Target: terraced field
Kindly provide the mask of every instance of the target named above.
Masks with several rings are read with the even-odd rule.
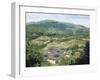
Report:
[[[53,37],[43,36],[41,36],[31,41],[34,47],[34,45],[36,45],[41,46],[45,44],[45,46],[44,47],[39,49],[39,52],[43,55],[45,52],[48,56],[49,54],[48,50],[51,48],[62,48],[71,49],[65,52],[66,54],[63,58],[63,59],[67,59],[66,62],[68,62],[70,60],[74,61],[74,63],[76,59],[77,61],[78,57],[79,59],[82,54],[83,51],[84,53],[84,50],[83,50],[85,46],[87,40],[88,42],[88,40],[83,38],[79,39],[77,39],[73,37],[69,38],[71,37],[64,38],[66,37],[61,37],[61,39],[58,38],[60,37],[55,37],[51,38]],[[51,63],[52,65],[56,65],[61,63],[60,62],[63,60],[58,60],[58,62],[55,60],[48,60],[47,58],[47,61]],[[76,46],[77,46],[76,49],[77,50],[73,50],[73,48]],[[56,54],[52,52],[51,54]],[[68,65],[71,63],[66,63]],[[56,63],[54,62],[51,61],[56,61]],[[63,53],[59,53],[62,54],[63,56]],[[73,52],[73,56],[72,54]]]

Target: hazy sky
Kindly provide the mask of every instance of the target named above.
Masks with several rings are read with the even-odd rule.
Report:
[[[65,14],[67,15],[59,14],[54,14],[40,13],[26,13],[26,20],[27,24],[29,22],[35,22],[48,19],[50,20],[54,20],[62,22],[67,22],[77,24],[83,25],[87,27],[89,27],[89,16],[87,15],[78,15],[72,14],[74,15],[70,14]]]

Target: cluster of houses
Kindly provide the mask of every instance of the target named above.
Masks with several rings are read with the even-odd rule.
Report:
[[[43,54],[43,58],[53,64],[56,64],[56,61],[59,62],[64,58],[64,56],[68,55],[67,54],[68,48],[61,48],[57,47],[54,47],[50,48],[47,50],[48,51]]]

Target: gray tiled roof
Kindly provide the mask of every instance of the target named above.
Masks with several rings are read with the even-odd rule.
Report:
[[[43,54],[44,59],[57,60],[62,60],[63,59],[65,54],[63,53],[68,50],[66,49],[68,48],[62,48],[55,47],[48,49],[48,51],[47,52]],[[49,53],[48,54],[48,52],[49,52]]]

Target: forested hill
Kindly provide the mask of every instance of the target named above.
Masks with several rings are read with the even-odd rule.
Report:
[[[33,32],[40,33],[38,32],[45,33],[49,33],[62,34],[74,35],[78,34],[76,35],[84,34],[85,34],[85,35],[89,33],[89,28],[86,27],[82,25],[77,25],[78,23],[77,24],[69,23],[65,23],[53,20],[41,20],[43,21],[35,22],[31,22],[26,24],[26,28],[28,29],[25,29],[29,32]]]

